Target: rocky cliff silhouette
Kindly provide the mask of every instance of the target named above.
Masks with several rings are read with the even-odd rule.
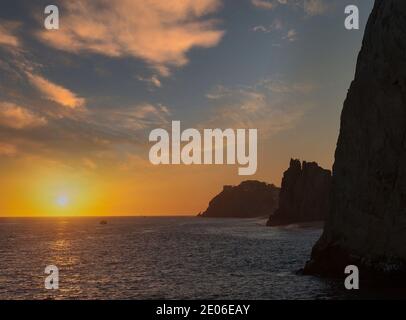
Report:
[[[245,181],[237,186],[224,186],[223,191],[212,199],[207,210],[199,215],[203,217],[232,218],[243,218],[266,217],[270,215],[277,208],[278,202],[279,188],[271,184],[257,181]]]
[[[329,210],[329,196],[331,180],[331,171],[320,168],[316,162],[303,162],[302,166],[300,160],[291,159],[289,168],[284,174],[279,199],[279,207],[269,219],[267,225],[270,226],[275,226],[306,222],[319,221],[324,220]]]
[[[304,273],[331,276],[343,276],[345,265],[354,264],[360,268],[360,278],[378,275],[388,279],[389,275],[405,280],[406,244],[406,1],[394,0],[376,0],[375,4],[367,25],[361,51],[358,58],[355,76],[345,101],[341,119],[341,127],[336,151],[331,194],[331,207],[322,237],[313,248],[311,259],[305,267]]]

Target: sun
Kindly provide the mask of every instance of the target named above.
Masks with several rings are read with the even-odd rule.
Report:
[[[99,181],[92,176],[72,174],[70,171],[66,172],[62,171],[57,171],[53,172],[41,172],[41,175],[35,174],[34,178],[35,182],[33,186],[32,190],[29,194],[31,203],[32,216],[47,216],[51,217],[72,216],[79,216],[100,215],[100,211],[98,207],[101,201],[95,201],[100,199],[99,197],[101,188],[98,186]],[[0,204],[0,212],[1,210],[1,202]]]
[[[69,203],[69,197],[65,194],[60,194],[62,195],[58,195],[56,199],[56,204],[60,207],[66,207]]]

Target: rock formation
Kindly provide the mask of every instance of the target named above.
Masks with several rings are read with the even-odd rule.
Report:
[[[331,208],[326,223],[324,233],[313,249],[311,259],[305,267],[304,273],[331,276],[343,276],[345,265],[354,264],[360,268],[361,279],[367,275],[378,275],[388,279],[388,275],[405,280],[406,245],[406,1],[394,0],[376,0],[375,4],[367,25],[361,51],[358,58],[355,78],[351,85],[342,113],[340,134],[336,151],[331,194]]]
[[[302,166],[301,161],[292,159],[289,168],[284,174],[279,199],[279,206],[275,213],[269,219],[267,225],[274,226],[305,222],[318,221],[324,220],[329,208],[329,196],[331,180],[331,172],[320,167],[315,162],[309,163],[304,161]]]
[[[203,217],[244,218],[265,217],[272,213],[277,207],[278,202],[279,188],[273,185],[268,184],[264,182],[254,181],[244,181],[238,186],[224,186],[223,191],[212,199],[207,210],[199,215]]]

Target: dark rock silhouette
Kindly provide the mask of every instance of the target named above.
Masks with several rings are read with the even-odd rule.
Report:
[[[342,113],[340,134],[336,151],[331,194],[331,207],[322,237],[313,248],[312,255],[304,270],[305,274],[314,274],[343,277],[345,265],[354,264],[360,268],[360,278],[369,278],[375,280],[377,275],[388,279],[392,277],[405,280],[406,244],[406,1],[392,0],[376,0],[375,4],[367,25],[361,51],[358,58],[355,78],[351,85]]]
[[[329,196],[331,181],[331,171],[320,168],[316,162],[303,162],[303,166],[299,160],[291,159],[289,168],[284,174],[279,199],[279,207],[269,219],[267,225],[270,226],[275,226],[306,222],[319,221],[324,220],[329,208]]]
[[[208,209],[204,212],[199,214],[200,217],[244,218],[265,217],[272,213],[277,207],[278,202],[279,188],[271,184],[257,181],[244,181],[238,186],[224,186],[223,191],[210,201]]]

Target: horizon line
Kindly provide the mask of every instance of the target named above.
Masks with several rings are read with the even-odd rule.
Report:
[[[152,215],[144,214],[142,215],[99,215],[101,216],[93,215],[26,215],[4,216],[0,216],[0,219],[5,218],[129,218],[134,217],[134,218],[138,217],[142,218],[147,217],[197,217],[198,215],[188,214],[184,214],[162,215]]]

